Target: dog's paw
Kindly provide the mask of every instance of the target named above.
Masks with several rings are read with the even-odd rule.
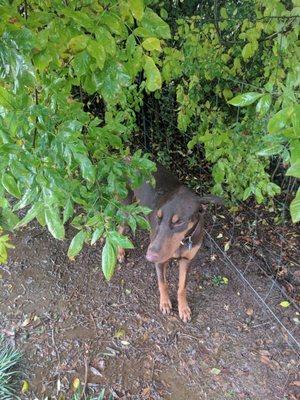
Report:
[[[170,314],[172,309],[172,305],[170,299],[164,299],[160,301],[160,310],[164,315],[168,315]]]
[[[186,305],[188,304],[177,307],[179,308],[179,316],[182,321],[186,323],[190,321],[191,319],[191,311],[188,305]]]

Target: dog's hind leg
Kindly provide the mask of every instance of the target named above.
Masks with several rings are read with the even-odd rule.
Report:
[[[158,286],[160,294],[160,309],[163,314],[170,314],[172,307],[168,291],[167,275],[168,261],[164,263],[155,263],[156,269],[158,282]]]

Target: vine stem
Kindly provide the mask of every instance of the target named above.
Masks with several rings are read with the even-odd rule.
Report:
[[[25,18],[27,21],[28,17],[28,4],[27,0],[24,0],[24,8]]]

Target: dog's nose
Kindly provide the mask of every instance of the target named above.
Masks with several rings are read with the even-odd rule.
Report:
[[[151,262],[155,262],[158,261],[159,257],[159,255],[153,251],[152,250],[148,250],[146,254],[146,259]]]

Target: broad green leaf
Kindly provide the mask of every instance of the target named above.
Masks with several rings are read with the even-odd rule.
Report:
[[[34,201],[38,193],[38,188],[36,187],[31,188],[31,187],[27,189],[26,190],[24,194],[20,200],[14,205],[13,210],[16,211],[21,209],[25,207]]]
[[[300,104],[295,104],[292,116],[292,123],[294,131],[295,137],[300,138]]]
[[[292,164],[289,168],[286,173],[286,175],[291,176],[298,178],[300,178],[300,158],[299,160]]]
[[[103,69],[104,63],[105,63],[106,55],[104,48],[100,43],[94,40],[90,40],[87,49],[90,55],[96,59],[97,65],[100,68],[98,69]]]
[[[39,203],[35,203],[29,210],[24,218],[20,221],[19,221],[15,227],[16,229],[26,225],[30,222],[36,217],[38,213],[41,209],[41,204]]]
[[[89,38],[87,35],[79,35],[74,37],[69,41],[68,46],[68,47],[71,53],[74,54],[79,52],[85,49],[87,46]]]
[[[81,230],[74,236],[71,242],[67,253],[69,258],[72,259],[78,255],[82,249],[84,242],[86,238],[87,234],[85,231]]]
[[[77,153],[73,153],[74,155],[74,157],[79,163],[83,178],[87,180],[92,183],[96,182],[95,181],[96,172],[94,167],[90,160],[85,154]]]
[[[268,147],[265,148],[257,152],[257,155],[262,156],[268,156],[268,157],[272,155],[278,154],[283,150],[284,146],[280,144],[276,143],[269,143]]]
[[[116,256],[116,250],[112,243],[107,239],[106,238],[106,242],[103,248],[102,253],[102,270],[106,280],[110,280],[114,272],[114,271],[116,264],[117,259]]]
[[[82,76],[88,73],[89,73],[89,68],[92,60],[90,54],[85,50],[81,52],[77,54],[76,54],[72,62],[72,65],[77,76],[81,77]]]
[[[286,108],[278,112],[269,120],[268,125],[268,132],[271,134],[279,132],[282,129],[286,127],[289,119],[292,113],[292,111],[290,108]]]
[[[3,186],[7,191],[9,193],[15,197],[18,198],[22,195],[21,194],[16,181],[15,180],[10,174],[6,173],[4,173],[2,177],[2,184]]]
[[[45,220],[49,231],[54,238],[61,240],[63,240],[65,236],[65,233],[64,226],[60,218],[58,208],[53,205],[52,206],[48,206],[48,204],[45,204]]]
[[[129,0],[129,6],[133,16],[139,21],[142,19],[144,12],[144,1],[142,0]]]
[[[249,93],[244,93],[237,96],[228,101],[229,104],[236,106],[247,106],[253,103],[259,98],[263,96],[263,94],[262,93],[254,92],[247,92]]]
[[[111,231],[108,236],[111,241],[112,242],[119,247],[123,248],[124,249],[133,249],[134,247],[134,246],[130,240],[125,236],[124,236],[116,231]]]
[[[117,14],[114,14],[108,11],[106,11],[101,15],[100,20],[101,23],[106,25],[111,31],[111,32],[116,34],[120,36],[126,36],[127,34],[127,29],[123,22]]]
[[[3,106],[5,109],[12,110],[14,109],[15,101],[15,99],[13,95],[3,87],[1,85],[0,88],[0,106]]]
[[[255,42],[248,43],[245,45],[242,51],[242,56],[245,61],[252,57],[254,57],[253,56],[257,50],[258,49],[258,45],[257,41],[253,41]]]
[[[162,82],[161,75],[152,58],[148,56],[145,56],[145,63],[144,68],[146,79],[146,87],[150,92],[161,88]]]
[[[73,203],[71,199],[68,199],[65,206],[63,213],[63,224],[64,224],[73,216],[74,212]]]
[[[262,115],[266,115],[271,105],[272,99],[271,95],[269,94],[265,94],[267,95],[262,96],[258,102],[256,106],[256,112]]]
[[[138,35],[144,37],[154,37],[166,39],[171,39],[171,34],[170,29],[168,24],[153,11],[149,8],[146,7],[140,26],[133,32],[138,31]]]
[[[103,234],[104,230],[104,227],[100,227],[102,228],[96,228],[94,232],[93,233],[91,241],[91,245],[94,245],[97,241]]]
[[[109,31],[104,27],[98,27],[95,32],[95,35],[97,42],[101,43],[104,48],[106,53],[112,55],[113,57],[116,53],[116,44],[115,40]]]
[[[290,205],[290,211],[293,223],[296,223],[300,221],[300,189],[299,187],[296,196],[292,201]]]
[[[161,49],[160,40],[156,38],[146,38],[142,43],[142,45],[146,50],[151,51],[156,50],[161,51]]]

